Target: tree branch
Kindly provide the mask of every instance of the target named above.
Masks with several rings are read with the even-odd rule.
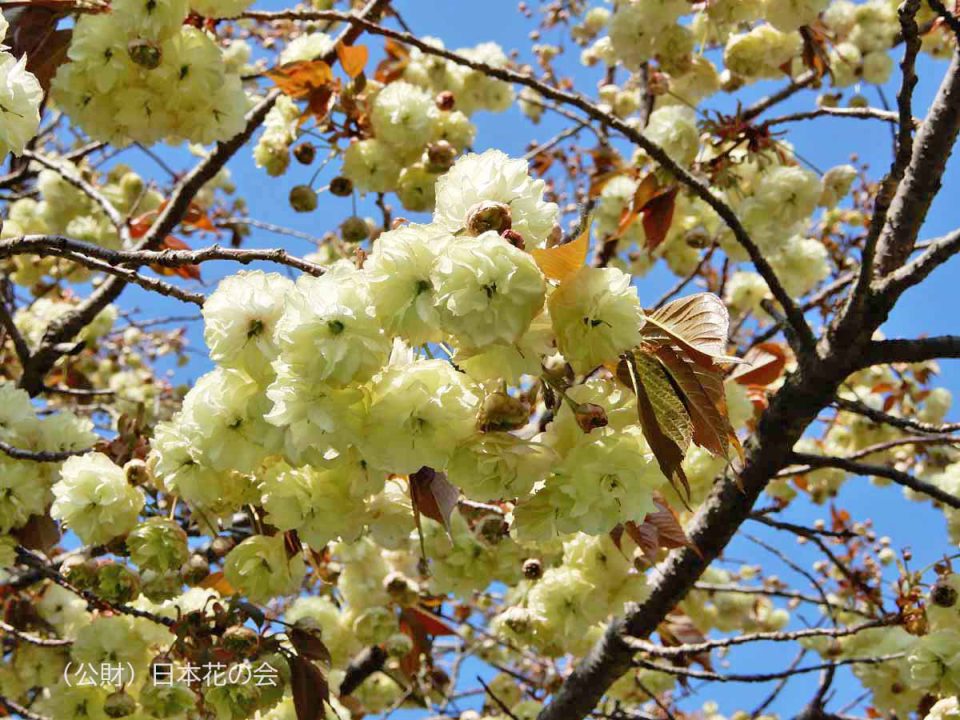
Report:
[[[874,341],[868,347],[861,360],[861,367],[893,363],[917,363],[937,359],[960,358],[960,336],[954,335],[944,335],[923,338]]]
[[[634,662],[637,666],[673,675],[694,679],[722,682],[762,683],[787,677],[850,665],[861,664],[880,664],[903,658],[906,653],[895,653],[886,655],[851,658],[802,667],[792,668],[786,670],[768,673],[746,674],[720,674],[708,671],[701,671],[645,661],[639,659]]]
[[[817,468],[829,467],[841,469],[856,475],[881,477],[891,480],[895,483],[930,497],[954,509],[960,509],[960,498],[943,490],[936,485],[920,479],[908,473],[884,466],[870,464],[844,458],[798,453],[792,453],[792,461]]]
[[[423,41],[409,33],[393,30],[359,17],[334,11],[307,11],[290,10],[274,12],[246,12],[242,17],[263,21],[292,20],[337,20],[351,23],[371,33],[380,35],[417,48],[426,54],[437,56],[505,82],[530,87],[549,99],[575,107],[602,124],[615,129],[636,145],[715,211],[731,230],[738,243],[745,249],[759,274],[763,277],[804,347],[811,350],[816,342],[813,333],[793,299],[784,289],[772,267],[752,239],[732,208],[712,191],[709,185],[671,158],[665,150],[628,123],[605,111],[580,94],[553,87],[525,74],[473,60]]]
[[[960,431],[960,423],[951,423],[939,425],[926,423],[911,419],[898,417],[875,409],[861,402],[838,397],[833,403],[837,408],[863,416],[877,423],[882,423],[901,429],[933,434],[944,434]]]

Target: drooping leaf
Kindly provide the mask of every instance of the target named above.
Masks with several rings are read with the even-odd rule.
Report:
[[[339,43],[336,49],[340,63],[343,68],[345,73],[351,78],[355,78],[363,72],[369,59],[369,51],[367,47],[362,45],[351,46]]]
[[[456,628],[443,618],[429,611],[428,609],[416,606],[410,606],[404,609],[404,614],[408,619],[415,618],[426,633],[432,636],[458,636]]]
[[[587,257],[589,246],[589,229],[585,229],[573,242],[546,249],[533,249],[531,253],[544,275],[550,279],[562,282],[583,267]]]
[[[743,358],[743,364],[733,370],[730,376],[731,379],[744,386],[766,386],[774,382],[782,376],[790,353],[782,344],[774,342],[763,342],[750,349]]]
[[[678,185],[656,195],[647,202],[641,210],[642,220],[646,241],[645,245],[648,251],[654,251],[663,243],[671,227],[674,215],[677,194],[679,190]]]
[[[668,615],[662,623],[658,626],[657,631],[663,644],[667,646],[674,646],[703,643],[706,639],[705,635],[701,632],[689,617],[681,612],[676,611]],[[688,655],[674,660],[681,665],[688,666],[695,662],[699,664],[708,671],[713,669],[709,650],[695,655]]]
[[[685,504],[690,500],[690,487],[682,466],[685,453],[692,437],[692,422],[669,377],[657,360],[641,352],[630,352],[625,354],[618,368],[618,375],[626,385],[634,390],[637,400],[638,414],[642,431],[662,471]]]
[[[655,497],[654,501],[658,509],[652,513],[647,514],[642,523],[630,522],[624,524],[623,529],[650,561],[655,563],[657,550],[661,548],[668,550],[681,547],[693,547],[680,522],[679,518],[662,497]]]
[[[614,236],[619,238],[639,216],[642,210],[658,192],[659,185],[655,175],[651,172],[639,183],[630,202],[623,210]]]
[[[319,661],[324,667],[329,668],[331,665],[331,656],[329,650],[322,640],[318,633],[314,633],[300,627],[291,627],[287,632],[289,639],[299,655],[307,659]]]
[[[409,477],[409,486],[414,512],[425,516],[441,523],[449,534],[450,528],[450,519],[459,499],[459,490],[447,481],[445,474],[428,467],[423,467]]]
[[[737,359],[726,355],[729,326],[729,314],[721,299],[712,293],[700,293],[672,301],[646,315],[646,321],[641,333],[648,342],[662,344],[672,341],[680,345],[694,361],[707,367],[712,367],[715,362],[741,362]]]
[[[662,363],[681,392],[681,398],[690,416],[693,426],[692,441],[716,456],[728,457],[731,436],[736,437],[726,415],[726,406],[722,375],[716,370],[702,368],[692,361],[685,358],[671,346],[663,345],[655,349],[656,356]]]
[[[57,524],[47,512],[42,515],[32,514],[26,524],[12,533],[19,543],[28,549],[35,550],[48,554],[57,544],[60,540],[61,535]]]
[[[294,99],[306,99],[316,90],[329,86],[333,81],[334,77],[329,64],[322,60],[303,60],[284,64],[265,73],[267,77],[271,79],[283,93]]]
[[[299,655],[295,655],[289,658],[291,688],[293,697],[297,720],[324,720],[326,713],[324,706],[329,700],[329,686],[325,674],[309,660]]]

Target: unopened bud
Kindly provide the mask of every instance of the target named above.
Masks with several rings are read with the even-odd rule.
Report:
[[[930,598],[932,603],[940,607],[948,608],[953,606],[957,603],[958,597],[958,592],[950,583],[943,579],[939,579],[934,585],[930,592]]]
[[[127,481],[132,485],[139,486],[147,484],[149,477],[149,471],[145,462],[139,459],[132,459],[124,467]]]
[[[457,156],[457,150],[452,144],[445,140],[439,140],[428,145],[425,151],[425,164],[428,171],[432,173],[441,173],[445,172],[451,168]]]
[[[603,407],[593,403],[580,403],[575,410],[575,417],[578,425],[584,433],[588,434],[595,429],[605,427],[608,423],[608,418],[606,412]]]
[[[317,194],[312,188],[306,185],[297,185],[290,191],[289,200],[290,205],[294,211],[302,213],[311,212],[316,209],[318,202]]]
[[[437,95],[435,101],[437,108],[443,111],[449,111],[454,109],[456,103],[454,94],[449,91],[443,91]]]
[[[253,629],[242,626],[235,626],[227,629],[223,634],[221,642],[222,646],[229,651],[234,654],[241,657],[250,657],[254,655],[259,645],[259,636]]]
[[[230,537],[226,536],[218,536],[211,542],[211,551],[217,558],[224,558],[237,543]]]
[[[341,233],[345,242],[352,243],[356,243],[361,242],[370,236],[370,228],[367,222],[364,218],[357,216],[351,216],[344,221],[341,226]]]
[[[393,572],[386,576],[383,582],[383,587],[392,600],[400,605],[405,606],[415,605],[418,600],[419,590],[416,583],[401,573]]]
[[[111,694],[105,699],[103,707],[104,714],[108,717],[113,718],[122,718],[130,716],[136,711],[137,704],[133,697],[132,697],[124,691],[118,691]]]
[[[525,247],[525,243],[521,234],[512,229],[502,232],[502,237],[513,246],[524,251]]]
[[[497,392],[489,393],[485,399],[478,420],[478,426],[481,431],[507,431],[519,428],[525,425],[529,419],[530,409],[528,405],[521,400],[512,396],[505,392]]]
[[[477,203],[468,210],[466,221],[466,227],[468,234],[475,237],[489,231],[494,231],[499,235],[512,227],[511,209],[507,204],[494,201],[483,201]]]
[[[293,155],[298,162],[304,165],[309,165],[314,162],[316,155],[316,148],[312,143],[304,142],[295,147],[293,151]]]
[[[537,580],[542,576],[543,572],[542,562],[536,558],[528,558],[523,564],[522,568],[524,577],[529,580]]]
[[[193,554],[181,569],[181,576],[187,584],[196,585],[209,576],[210,570],[209,564],[204,556],[197,554]]]
[[[339,197],[346,197],[351,195],[353,191],[353,182],[348,178],[343,176],[339,176],[332,179],[329,186],[329,190],[332,195]]]
[[[158,44],[148,40],[140,39],[136,39],[129,42],[128,47],[128,55],[133,62],[141,67],[150,70],[155,69],[161,64],[162,58],[162,50]]]

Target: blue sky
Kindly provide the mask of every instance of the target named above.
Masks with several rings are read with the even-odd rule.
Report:
[[[507,49],[520,48],[522,60],[530,43],[527,34],[535,27],[518,13],[516,0],[396,0],[396,5],[417,35],[437,35],[452,49],[493,39]],[[905,504],[897,488],[876,489],[865,479],[855,478],[847,482],[838,504],[854,511],[858,517],[872,517],[880,534],[893,536],[895,546],[912,545],[920,567],[949,549],[943,517],[925,504]],[[313,170],[293,165],[289,174],[276,181],[254,167],[248,149],[242,150],[229,166],[241,193],[248,201],[251,217],[320,235],[350,214],[350,201],[324,195],[316,212],[300,216],[289,209],[286,196],[293,185],[308,181]],[[890,131],[883,123],[831,118],[791,125],[787,137],[803,157],[822,170],[848,161],[853,154],[870,165],[874,178],[887,169],[890,153]],[[937,272],[920,288],[909,291],[883,330],[889,338],[956,332],[955,291],[960,266],[955,259]],[[481,114],[474,119],[479,128],[476,149],[495,147],[514,155],[522,155],[530,139],[545,140],[564,126],[548,114],[540,126],[534,127],[515,109],[501,115]],[[930,238],[956,228],[960,219],[955,200],[958,189],[958,164],[952,161],[921,238]],[[715,686],[691,705],[706,699],[717,699],[725,713],[754,707],[772,686]],[[740,671],[786,667],[796,650],[767,646],[737,652]],[[788,717],[796,714],[810,697],[818,679],[816,674],[793,680],[773,709]],[[923,59],[920,64],[920,81],[915,94],[915,114],[922,115],[933,96],[946,64]],[[183,314],[183,307],[132,288],[121,302],[126,307],[137,306],[148,316]],[[760,562],[804,590],[805,580],[794,578],[790,570],[765,557],[750,543],[738,539],[730,548],[730,556],[753,563]],[[642,301],[650,303],[675,281],[673,276],[659,268],[637,283]],[[254,230],[249,246],[272,247],[283,244],[293,252],[308,252],[310,244]],[[778,538],[757,525],[747,530],[774,541],[800,561],[808,563],[814,558],[808,550],[794,549],[792,538]],[[583,69],[568,61],[560,66],[578,80],[581,91],[592,94],[597,78],[596,71]],[[942,383],[960,399],[960,367],[955,360],[942,363]],[[836,684],[836,709],[859,694],[859,688],[843,672]],[[788,519],[807,523],[826,514],[826,509],[796,506],[787,513]],[[807,92],[782,105],[777,114],[814,107],[815,93]],[[184,371],[178,372],[176,379],[187,382],[209,368],[199,357]],[[762,83],[737,96],[747,103],[781,83]],[[210,285],[228,266],[204,265],[204,280]],[[255,6],[261,9],[277,9],[290,5],[280,0],[263,0]],[[875,88],[865,87],[861,90],[875,106],[882,103]],[[198,326],[190,334],[194,348],[204,349]],[[734,103],[725,96],[711,106],[732,111]],[[895,84],[883,90],[892,102],[896,94]],[[183,153],[159,149],[163,153],[182,161]],[[418,717],[417,713],[396,713],[394,717]],[[375,53],[381,41],[368,40]],[[476,672],[468,668],[464,676],[470,680]],[[138,169],[151,167],[137,160]],[[133,154],[121,160],[132,162]]]

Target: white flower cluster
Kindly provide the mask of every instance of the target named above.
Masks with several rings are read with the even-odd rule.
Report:
[[[525,424],[529,411],[517,412],[518,400],[500,388],[505,368],[494,359],[518,356],[505,366],[518,370],[508,383],[543,372],[541,364],[559,351],[578,372],[587,373],[637,345],[643,317],[636,291],[621,270],[582,268],[557,287],[550,286],[530,252],[556,235],[557,206],[543,200],[544,182],[530,178],[523,163],[496,151],[464,157],[439,181],[433,224],[405,225],[381,235],[362,270],[342,260],[319,277],[303,275],[295,283],[277,274],[248,271],[225,279],[204,306],[205,336],[218,369],[201,378],[187,394],[180,414],[156,430],[151,465],[158,480],[212,522],[248,503],[264,506],[267,522],[318,549],[330,541],[354,542],[366,528],[382,547],[408,548],[412,521],[406,484],[388,474],[410,475],[425,466],[448,473],[451,482],[479,501],[520,498],[513,521],[521,536],[546,539],[579,531],[601,535],[623,520],[642,520],[664,478],[639,429],[635,404],[608,379],[571,388],[568,402],[602,404],[618,421],[586,435],[567,404],[542,434],[511,432]],[[438,525],[427,524],[424,531],[435,562],[433,590],[466,595],[496,579],[515,582],[524,556],[515,541],[503,536],[503,522],[468,524],[456,515],[450,539]],[[270,550],[270,568],[245,560],[246,542],[228,557],[230,582],[256,598],[291,590],[303,572],[295,567],[276,576],[285,561],[279,547]],[[450,345],[455,362],[424,357],[437,342]]]
[[[22,153],[27,143],[37,132],[40,121],[40,107],[44,94],[42,87],[36,77],[26,69],[28,57],[24,56],[16,59],[1,42],[8,31],[8,23],[0,11],[0,159],[11,152],[18,154]]]
[[[86,450],[98,439],[90,422],[79,418],[67,411],[43,417],[38,416],[35,408],[26,392],[16,389],[12,383],[4,382],[0,384],[0,440],[13,447],[31,451],[65,452]],[[42,515],[52,499],[51,490],[59,472],[59,464],[17,460],[0,452],[0,532],[7,533],[25,525],[32,515]]]
[[[191,141],[205,143],[226,139],[241,131],[249,104],[238,74],[228,71],[220,49],[208,33],[183,23],[189,10],[187,0],[116,0],[109,14],[82,15],[76,24],[68,52],[69,62],[60,67],[53,82],[53,98],[90,136],[117,144]],[[206,11],[222,3],[200,3]]]

